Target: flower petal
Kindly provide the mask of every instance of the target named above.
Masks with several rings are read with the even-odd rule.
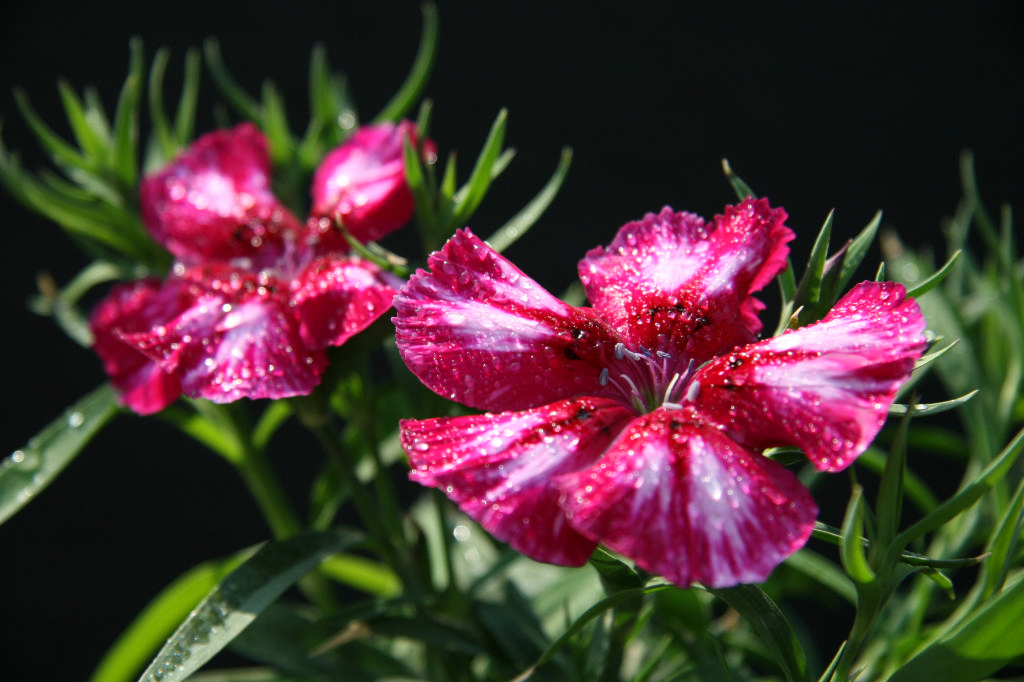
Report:
[[[418,270],[395,298],[397,345],[407,365],[431,390],[458,402],[484,410],[525,409],[579,395],[611,395],[611,390],[601,385],[600,373],[612,361],[617,337],[590,309],[572,307],[554,297],[466,229],[456,233],[441,251],[431,254],[428,271]]]
[[[528,411],[423,420],[403,420],[400,424],[402,444],[412,463],[411,480],[443,490],[462,510],[497,538],[536,560],[575,567],[586,562],[596,545],[570,528],[558,503],[561,492],[553,483],[555,476],[589,466],[600,456],[620,425],[631,416],[628,410],[606,399],[567,400]]]
[[[322,348],[341,345],[355,334],[363,330],[390,309],[392,300],[403,281],[383,271],[373,263],[354,257],[321,257],[309,263],[292,283],[291,304],[299,321],[299,331],[305,345],[310,348]]]
[[[413,195],[406,180],[403,156],[403,141],[408,136],[413,145],[417,144],[416,125],[408,120],[396,125],[390,122],[362,127],[340,146],[329,153],[317,169],[312,182],[313,216],[334,219],[361,242],[378,240],[408,222],[414,211]],[[426,154],[433,154],[434,144],[428,141],[424,145]]]
[[[626,339],[631,346],[674,351],[699,364],[718,353],[753,340],[762,327],[757,315],[763,306],[750,295],[759,290],[786,266],[787,244],[794,235],[784,224],[786,213],[781,209],[772,209],[766,200],[749,199],[734,207],[730,207],[710,225],[694,214],[673,212],[669,207],[623,226],[607,249],[597,246],[580,262],[579,273],[590,302]],[[665,347],[666,340],[675,347]]]
[[[683,588],[696,581],[714,588],[763,581],[780,562],[804,545],[810,534],[818,511],[812,497],[791,472],[769,459],[738,444],[712,426],[701,424],[689,410],[660,410],[634,419],[612,444],[604,457],[590,469],[560,476],[557,485],[567,492],[561,504],[569,516],[570,525],[586,536],[634,560],[644,570],[661,575]]]
[[[186,262],[249,258],[257,268],[273,263],[283,251],[285,242],[298,237],[302,226],[271,192],[271,167],[265,137],[252,123],[244,123],[231,130],[220,130],[201,136],[186,151],[160,171],[144,178],[140,185],[140,208],[145,225],[155,239],[177,257]]]
[[[783,444],[801,447],[819,470],[837,471],[846,467],[869,445],[882,426],[898,389],[906,380],[925,347],[925,321],[915,300],[907,298],[904,287],[897,283],[862,282],[843,297],[823,320],[741,349],[707,364],[693,379],[699,386],[696,400],[704,415],[757,449]]]
[[[257,275],[224,267],[187,268],[180,277],[189,281],[196,292],[193,305],[174,320],[140,333],[122,335],[123,339],[159,362],[165,371],[177,373],[185,394],[224,403],[243,398],[280,398],[309,394],[318,384],[328,361],[323,349],[309,349],[304,344],[287,300],[274,281],[257,284]]]
[[[160,365],[121,339],[120,334],[147,330],[153,326],[174,319],[191,304],[185,287],[162,286],[159,280],[151,278],[118,285],[98,304],[90,318],[90,326],[94,339],[93,348],[100,357],[113,385],[119,392],[119,402],[139,414],[146,415],[158,412],[176,400],[182,390],[176,375],[163,371]]]

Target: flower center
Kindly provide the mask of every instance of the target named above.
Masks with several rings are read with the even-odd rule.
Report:
[[[613,386],[633,408],[642,413],[651,412],[660,407],[682,409],[681,400],[691,401],[695,399],[699,388],[697,383],[689,381],[693,374],[694,364],[692,358],[683,371],[678,371],[679,363],[670,353],[662,351],[651,351],[641,346],[639,352],[631,351],[622,342],[615,345],[615,362],[613,366],[602,369],[599,380],[602,386]]]

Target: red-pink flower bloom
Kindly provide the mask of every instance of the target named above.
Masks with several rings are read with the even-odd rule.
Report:
[[[319,382],[327,363],[326,347],[340,345],[384,314],[402,281],[350,252],[346,241],[315,215],[305,224],[296,219],[271,192],[271,166],[265,138],[253,125],[244,123],[233,129],[204,135],[164,169],[146,178],[140,186],[141,211],[149,231],[179,259],[165,282],[150,280],[118,287],[97,308],[91,320],[96,349],[126,405],[143,415],[162,410],[182,393],[223,403],[241,398],[277,398],[308,394]],[[373,210],[391,221],[405,209],[404,196],[374,195],[373,202],[399,202],[398,210],[381,204]],[[395,229],[397,222],[374,228],[371,216],[366,218],[366,234]],[[369,155],[366,138],[358,145]]]
[[[402,421],[400,438],[412,464],[412,479],[441,489],[492,534],[537,560],[566,565],[582,565],[599,542],[683,587],[695,581],[714,587],[763,581],[775,566],[806,542],[818,512],[812,497],[791,472],[761,453],[770,446],[795,445],[820,469],[834,472],[850,464],[880,430],[892,400],[925,347],[921,310],[898,283],[863,283],[857,286],[820,322],[759,342],[761,303],[752,297],[784,268],[792,233],[784,224],[785,212],[750,198],[709,223],[696,216],[667,209],[624,226],[609,247],[592,249],[579,265],[580,276],[592,308],[565,305],[466,230],[458,232],[395,297],[397,338],[401,354],[412,371],[434,392],[489,413],[472,416]]]
[[[330,217],[361,242],[377,241],[409,221],[414,211],[413,196],[406,179],[403,157],[403,140],[408,137],[414,147],[418,144],[415,124],[403,120],[400,124],[386,123],[363,126],[343,144],[328,154],[318,168],[312,181],[313,217]],[[425,155],[435,154],[435,146],[427,139],[424,143]]]

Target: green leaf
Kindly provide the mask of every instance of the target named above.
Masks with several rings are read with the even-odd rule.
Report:
[[[962,488],[954,495],[930,513],[905,530],[895,540],[889,551],[900,550],[915,540],[939,527],[972,506],[1001,480],[1013,465],[1024,448],[1024,430],[1020,430],[1014,438],[985,468],[974,481]]]
[[[67,119],[79,146],[88,158],[95,159],[102,159],[109,141],[102,136],[106,125],[95,121],[95,111],[89,112],[70,85],[63,80],[58,83],[58,87]]]
[[[902,513],[906,474],[907,439],[910,417],[906,416],[900,423],[890,449],[881,478],[876,503],[877,541],[880,546],[887,546],[895,536],[898,530]]]
[[[794,301],[797,306],[815,306],[821,302],[822,285],[828,253],[834,216],[834,209],[828,215],[818,234],[804,274],[798,287]]]
[[[848,602],[856,606],[857,600],[856,589],[847,575],[840,570],[833,562],[805,547],[795,553],[786,559],[785,565],[800,572],[806,577],[811,579],[828,588]]]
[[[455,214],[451,222],[454,227],[460,227],[466,224],[482,200],[495,175],[495,169],[501,152],[507,125],[507,111],[502,109],[494,121],[468,181],[456,194],[455,199],[457,203]]]
[[[182,575],[161,591],[135,618],[104,656],[90,678],[90,682],[121,682],[135,678],[159,648],[210,590],[242,561],[244,556],[240,554],[228,559],[214,560],[198,565]]]
[[[149,112],[152,128],[160,149],[163,160],[168,160],[172,158],[176,150],[176,145],[172,135],[169,121],[165,110],[163,98],[164,77],[170,56],[170,49],[161,47],[156,53],[151,64],[148,88]]]
[[[115,111],[113,129],[113,141],[108,162],[115,175],[124,187],[134,188],[138,178],[139,103],[145,78],[145,67],[142,43],[137,39],[133,39],[130,44],[130,61],[129,74],[122,88]]]
[[[69,408],[63,416],[53,421],[22,448],[15,451],[0,463],[0,525],[35,497],[66,467],[91,439],[118,411],[116,391],[108,384],[103,384]]]
[[[208,69],[213,79],[230,104],[246,119],[254,121],[261,121],[262,114],[259,102],[253,98],[240,86],[227,69],[222,60],[218,41],[210,37],[204,43],[204,52]]]
[[[909,297],[917,298],[925,294],[943,281],[950,272],[953,266],[958,260],[963,251],[957,250],[950,257],[942,267],[942,268],[922,282],[906,292]]]
[[[932,682],[973,682],[987,677],[1024,654],[1024,637],[1021,637],[1020,624],[1024,619],[1024,572],[1020,572],[998,593],[964,620],[955,630],[929,645],[913,657],[890,678],[890,682],[916,682],[923,679]]]
[[[431,3],[427,3],[422,6],[423,22],[419,47],[412,67],[402,86],[376,117],[374,122],[396,121],[409,111],[424,89],[434,63],[438,37],[438,19],[436,7]]]
[[[737,175],[733,171],[727,159],[722,159],[722,167],[725,175],[737,196],[738,200],[742,201],[748,197],[756,198],[757,196],[749,186]]]
[[[934,403],[925,403],[910,405],[899,404],[895,403],[890,406],[888,413],[895,416],[902,416],[907,414],[912,411],[914,416],[922,416],[936,414],[949,411],[957,408],[971,400],[979,391],[975,390],[967,394],[951,400]]]
[[[208,661],[252,622],[262,610],[330,554],[341,551],[362,541],[361,536],[344,529],[337,529],[329,532],[313,533],[266,544],[216,586],[194,610],[170,638],[140,678],[140,682],[173,682],[185,679]]]
[[[843,524],[840,545],[840,556],[843,566],[847,573],[855,582],[863,585],[874,582],[876,577],[867,559],[865,544],[862,538],[863,530],[864,504],[861,486],[855,486],[851,496]]]
[[[174,121],[174,132],[177,144],[182,147],[193,138],[201,73],[201,59],[199,49],[191,48],[186,52],[184,73],[182,88]]]
[[[805,653],[789,623],[780,609],[763,590],[753,585],[739,585],[729,588],[708,590],[713,594],[727,603],[749,622],[767,646],[786,679],[792,682],[801,682],[809,680]]]
[[[486,240],[497,252],[501,253],[527,232],[535,223],[548,207],[556,196],[568,172],[572,157],[572,149],[567,147],[562,150],[561,158],[553,175],[537,195],[521,210]]]
[[[872,219],[847,246],[840,271],[840,275],[837,285],[837,291],[843,291],[866,256],[875,237],[883,215],[879,210]]]

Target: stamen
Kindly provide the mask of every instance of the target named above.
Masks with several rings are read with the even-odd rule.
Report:
[[[602,368],[599,378],[599,383],[601,386],[605,386],[608,384],[610,372],[609,372],[608,368]]]
[[[663,350],[652,351],[640,345],[638,351],[631,350],[623,343],[617,343],[614,348],[614,359],[622,364],[616,364],[614,374],[607,368],[602,369],[599,379],[601,386],[613,386],[631,406],[641,412],[648,412],[662,406],[672,409],[682,409],[681,393],[686,385],[686,400],[692,393],[695,398],[694,388],[686,384],[693,374],[694,364],[692,358],[683,372],[672,371],[679,366],[673,362],[672,354]]]

